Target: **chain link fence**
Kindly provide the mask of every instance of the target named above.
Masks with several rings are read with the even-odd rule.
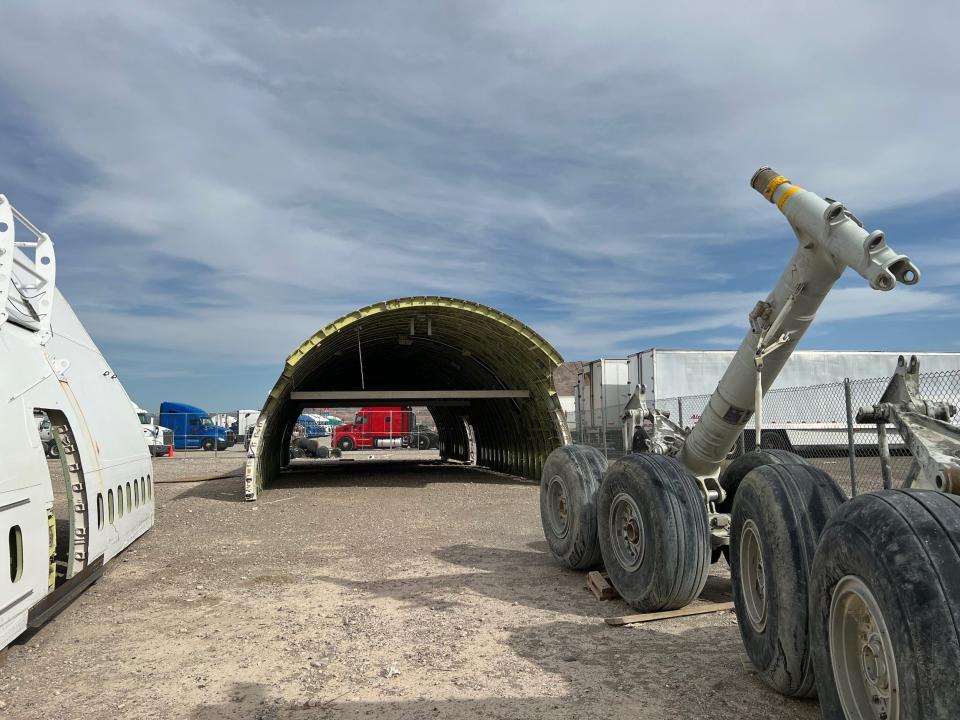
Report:
[[[792,451],[828,472],[849,495],[881,489],[883,487],[877,425],[859,424],[854,420],[858,409],[878,403],[891,378],[887,377],[854,380],[820,385],[772,390],[764,398],[760,444],[762,448],[774,448]],[[944,401],[960,407],[960,371],[944,371],[920,375],[920,394],[925,400]],[[578,442],[599,447],[611,461],[622,456],[625,450],[619,425],[608,422],[598,426],[581,426],[573,436]],[[661,399],[655,403],[659,410],[669,412],[671,419],[688,428],[696,424],[708,403],[710,394]],[[913,460],[897,429],[889,424],[887,430],[893,487],[899,487],[907,476]],[[741,435],[732,453],[737,454],[756,449],[756,429],[747,427]],[[851,415],[848,423],[846,387],[849,387]],[[960,412],[950,420],[960,427]],[[853,454],[849,447],[849,431],[853,436]]]

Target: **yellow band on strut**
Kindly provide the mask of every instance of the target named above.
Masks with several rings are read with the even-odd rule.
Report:
[[[782,210],[784,206],[791,197],[802,190],[802,188],[794,185],[786,189],[776,203],[779,210]]]
[[[782,184],[791,182],[789,179],[781,175],[776,175],[768,184],[762,194],[768,201],[773,202],[772,197],[777,188]]]

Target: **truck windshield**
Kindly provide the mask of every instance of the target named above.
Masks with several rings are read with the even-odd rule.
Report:
[[[201,417],[200,420],[200,424],[205,427],[212,427],[214,424],[210,417]]]
[[[357,415],[355,418],[355,424],[362,424],[366,423],[368,419],[367,416],[363,415]]]
[[[139,418],[141,424],[152,424],[151,420],[152,420],[150,416],[145,412],[138,412],[137,414]]]

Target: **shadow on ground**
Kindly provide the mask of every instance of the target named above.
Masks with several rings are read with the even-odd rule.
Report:
[[[388,487],[422,489],[429,485],[463,483],[491,485],[536,485],[528,479],[493,472],[483,468],[447,463],[443,461],[396,460],[392,461],[334,461],[299,461],[283,471],[277,481],[268,485],[260,497],[260,501],[269,501],[271,491],[320,487],[329,488]],[[229,477],[198,481],[171,499],[197,498],[233,502],[245,502],[243,467],[239,466]],[[177,484],[167,481],[158,481],[158,484]]]
[[[536,485],[533,481],[524,478],[497,473],[481,468],[447,463],[438,460],[426,462],[415,460],[374,461],[318,461],[295,464],[283,471],[277,481],[267,486],[264,496],[274,489],[291,489],[314,486],[333,487],[388,487],[421,488],[431,484],[446,483],[461,483],[499,485]]]
[[[461,544],[440,548],[431,554],[439,560],[470,569],[464,573],[392,578],[362,581],[314,574],[314,579],[335,584],[353,592],[391,598],[412,606],[446,608],[461,604],[456,598],[464,594],[475,593],[507,603],[515,603],[537,609],[599,618],[628,614],[635,612],[622,600],[598,601],[585,587],[585,573],[566,569],[558,565],[543,543],[530,543],[540,549],[531,551]],[[732,599],[729,578],[711,575],[700,598],[713,602],[724,602]]]
[[[368,687],[293,701],[278,697],[268,685],[237,683],[231,692],[228,703],[198,706],[191,716],[194,720],[229,718],[257,718],[261,720],[299,720],[305,718],[381,718],[419,720],[423,718],[491,718],[519,720],[579,718],[601,716],[605,718],[697,718],[701,720],[725,720],[748,713],[776,720],[812,720],[820,715],[816,701],[783,698],[767,688],[736,659],[740,641],[735,624],[692,628],[676,633],[657,631],[652,625],[641,628],[613,628],[601,623],[558,622],[517,627],[505,641],[508,649],[551,677],[551,695],[503,698],[503,684],[512,685],[516,678],[496,672],[477,679],[480,685],[459,692],[480,697],[436,699],[424,696],[366,701],[350,700],[350,693],[370,693]],[[384,680],[377,690],[388,695],[396,691]],[[499,689],[499,697],[483,686],[493,681]],[[701,671],[706,666],[712,669],[706,678]],[[516,693],[523,694],[522,685],[516,684]]]

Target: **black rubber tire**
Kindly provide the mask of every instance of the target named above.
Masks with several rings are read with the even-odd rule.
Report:
[[[646,453],[626,455],[609,467],[597,497],[599,540],[604,564],[611,582],[626,602],[639,611],[644,612],[683,608],[699,595],[706,581],[712,554],[706,509],[696,478],[674,458]],[[640,515],[643,552],[637,567],[631,569],[619,561],[612,536],[610,517],[614,502],[622,493],[632,500]]]
[[[59,446],[56,441],[51,441],[47,447],[47,456],[52,459],[59,459],[60,455],[60,451]]]
[[[853,575],[863,581],[874,595],[888,630],[897,669],[901,720],[931,720],[935,718],[956,718],[960,707],[960,686],[955,673],[960,664],[960,497],[927,490],[888,490],[862,495],[847,502],[828,523],[814,559],[810,591],[810,628],[821,713],[826,720],[843,718],[829,645],[829,616],[834,590],[841,578]]]
[[[540,514],[545,539],[553,555],[563,566],[573,569],[589,569],[597,567],[601,560],[597,531],[596,496],[607,468],[607,459],[601,451],[589,445],[565,445],[552,451],[544,463],[540,485]],[[557,492],[563,493],[565,514],[561,513],[555,502]]]
[[[214,440],[209,438],[207,438],[202,441],[201,446],[204,451],[212,451],[215,445]]]
[[[315,457],[320,443],[315,439],[309,438],[299,438],[296,442],[296,447],[304,451],[307,456]]]
[[[748,473],[758,467],[768,465],[789,464],[810,465],[805,459],[787,451],[775,450],[755,450],[742,455],[731,462],[724,468],[719,477],[719,483],[726,493],[724,501],[717,504],[717,512],[728,513],[732,511],[734,499],[739,486]]]
[[[217,450],[221,452],[225,451],[226,450],[228,446],[226,442],[227,441],[218,441],[217,446]]]
[[[788,452],[792,451],[792,446],[784,431],[762,431],[761,436],[761,449],[784,451]]]
[[[738,435],[731,450],[727,453],[727,458],[731,460],[738,458],[744,455],[746,451],[745,433],[742,430]]]
[[[424,435],[419,435],[417,439],[417,448],[421,450],[429,449],[430,445],[430,438]]]
[[[809,698],[816,693],[808,630],[808,587],[810,572],[818,542],[828,521],[847,499],[832,477],[822,470],[806,465],[761,465],[749,473],[740,484],[732,512],[730,556],[731,580],[740,633],[746,653],[765,683],[783,695]],[[745,527],[760,553],[764,591],[760,598],[748,589],[745,572],[751,553],[744,558]],[[756,621],[751,616],[748,597],[754,598],[754,608],[760,616]]]
[[[352,451],[355,447],[354,441],[348,436],[343,436],[338,442],[337,447],[343,452]]]
[[[324,445],[319,445],[316,449],[315,453],[315,457],[321,459],[327,459],[330,455],[330,448]]]

